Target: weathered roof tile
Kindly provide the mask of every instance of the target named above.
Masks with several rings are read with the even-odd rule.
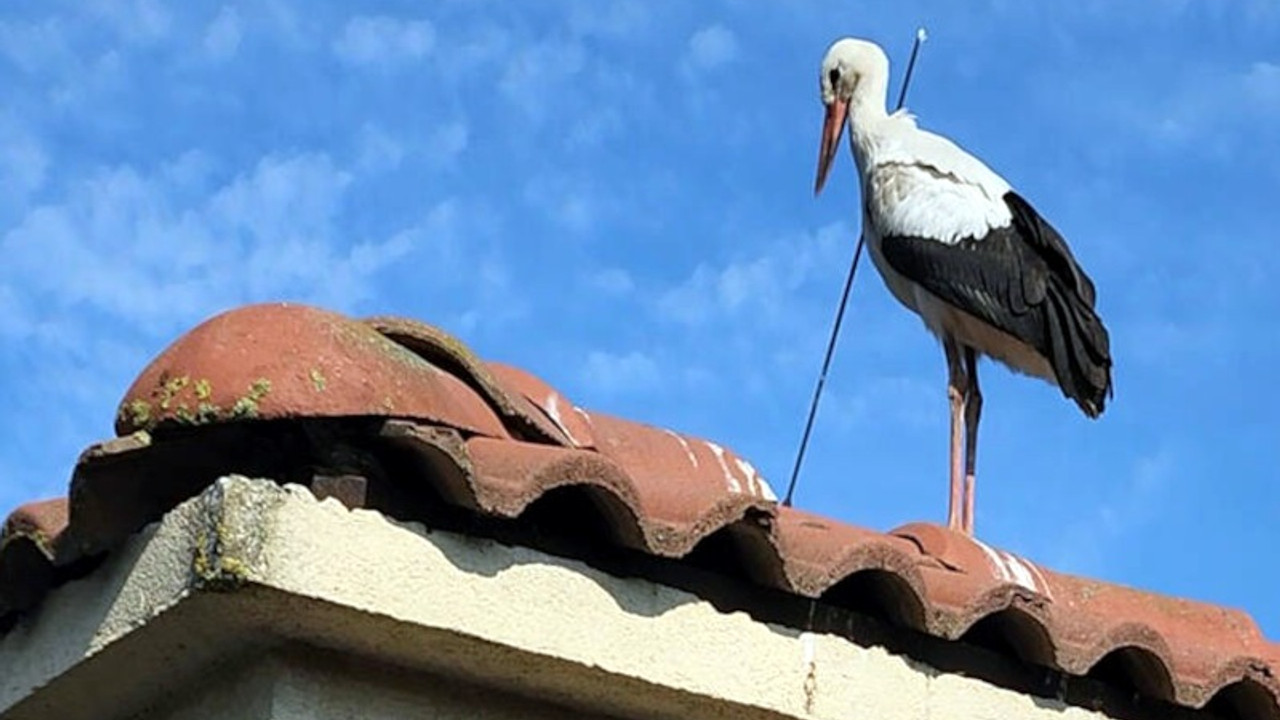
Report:
[[[116,425],[118,435],[165,426],[198,426],[239,420],[302,417],[372,416],[409,417],[494,437],[510,436],[492,408],[455,375],[447,372],[369,326],[323,310],[291,304],[263,304],[219,315],[197,326],[155,359],[139,376],[120,403]]]

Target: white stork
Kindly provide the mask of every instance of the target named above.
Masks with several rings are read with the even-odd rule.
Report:
[[[831,45],[821,65],[821,97],[826,109],[814,194],[821,192],[847,120],[853,154],[860,178],[864,236],[871,257],[892,295],[914,312],[941,341],[947,361],[951,429],[949,527],[972,535],[977,433],[982,403],[977,377],[977,357],[987,355],[1017,371],[1055,383],[1090,419],[1099,416],[1112,392],[1109,334],[1095,311],[1095,288],[1062,238],[1003,178],[948,139],[918,128],[914,118],[902,110],[887,114],[888,59],[880,47],[869,41],[845,37]],[[962,421],[964,456],[961,461]]]

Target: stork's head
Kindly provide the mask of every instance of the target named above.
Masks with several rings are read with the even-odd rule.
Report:
[[[814,194],[820,193],[839,145],[839,140],[847,121],[850,103],[866,92],[884,94],[888,76],[888,59],[882,49],[873,42],[854,38],[842,38],[831,45],[822,61],[820,75],[821,99],[826,109]]]

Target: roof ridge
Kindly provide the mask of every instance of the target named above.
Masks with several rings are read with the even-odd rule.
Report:
[[[399,344],[440,369],[453,374],[474,390],[499,414],[505,425],[519,437],[564,446],[572,444],[562,429],[554,425],[520,392],[511,390],[493,371],[456,337],[438,328],[413,319],[391,316],[373,316],[361,320],[392,341]]]

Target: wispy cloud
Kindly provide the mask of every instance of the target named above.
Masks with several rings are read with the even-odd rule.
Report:
[[[735,33],[722,25],[714,24],[703,28],[694,33],[689,40],[684,60],[685,68],[696,71],[712,70],[731,63],[738,56],[738,43]]]
[[[1244,75],[1242,83],[1246,98],[1261,111],[1266,113],[1280,115],[1280,64],[1270,62],[1260,61],[1253,64],[1248,72]]]
[[[603,395],[635,394],[652,391],[662,385],[662,374],[655,360],[647,354],[639,351],[631,351],[624,354],[618,354],[602,351],[592,351],[587,357],[582,370],[586,386],[594,392]]]
[[[587,283],[593,290],[615,297],[625,296],[631,293],[635,288],[635,283],[629,272],[624,269],[613,267],[596,271],[587,276]]]
[[[549,219],[556,225],[576,234],[582,234],[592,229],[601,214],[602,201],[597,194],[591,190],[589,181],[561,172],[550,172],[532,177],[525,185],[524,198],[535,213]]]
[[[226,60],[234,56],[238,49],[241,38],[241,31],[239,15],[234,6],[223,6],[215,17],[206,28],[203,39],[203,44],[206,52],[212,60]]]
[[[149,43],[162,40],[169,35],[173,22],[168,6],[156,0],[109,0],[104,2],[87,3],[91,13],[107,23],[118,33],[127,40],[137,43]]]
[[[470,127],[464,120],[454,120],[442,124],[432,130],[427,140],[425,149],[428,160],[438,166],[447,166],[452,164],[456,158],[466,150],[470,142]]]
[[[161,333],[221,306],[283,294],[346,308],[369,294],[369,276],[387,262],[386,254],[407,250],[395,244],[344,251],[337,240],[336,223],[352,176],[323,153],[265,156],[248,171],[195,197],[180,184],[185,180],[199,184],[204,179],[192,170],[192,158],[179,158],[149,173],[127,166],[104,168],[73,187],[64,200],[35,208],[0,239],[0,251],[8,259],[0,273],[0,284],[22,289],[27,302],[17,314],[40,318],[77,305]]]
[[[1058,556],[1045,559],[1054,566],[1078,573],[1093,575],[1106,575],[1114,573],[1114,565],[1108,559],[1125,540],[1141,534],[1144,526],[1159,516],[1162,506],[1161,499],[1168,497],[1178,480],[1176,470],[1179,457],[1171,447],[1163,447],[1139,457],[1130,469],[1124,482],[1112,485],[1099,502],[1077,515],[1076,519],[1065,526],[1055,544]]]
[[[757,255],[731,261],[720,266],[700,263],[682,283],[658,293],[655,306],[660,317],[670,321],[695,326],[729,317],[749,318],[751,324],[789,322],[786,316],[800,288],[817,272],[827,273],[837,260],[838,249],[846,247],[854,233],[845,223],[839,222],[824,227],[813,233],[805,233],[780,239],[763,248]]]
[[[498,83],[498,87],[504,96],[531,120],[542,121],[552,109],[562,107],[566,104],[562,94],[569,89],[571,81],[585,68],[587,55],[583,47],[576,41],[547,39],[533,45],[517,50],[509,60]]]
[[[1280,65],[1264,60],[1244,62],[1212,62],[1186,55],[1119,68],[1091,65],[1068,71],[1058,68],[1041,84],[1027,90],[1040,96],[1041,102],[1061,113],[1075,129],[1126,140],[1120,148],[1128,156],[1139,154],[1193,153],[1198,157],[1222,162],[1252,155],[1251,148],[1260,143],[1274,143],[1274,136],[1264,130],[1280,119]],[[1095,98],[1089,103],[1074,102],[1077,93]],[[1111,88],[1104,95],[1097,92],[1100,87]]]
[[[38,190],[44,185],[49,167],[49,157],[42,144],[15,120],[0,115],[0,187],[5,188],[4,198],[0,198],[0,211],[22,207],[30,194]]]
[[[848,432],[870,424],[889,425],[907,430],[945,430],[947,423],[947,407],[944,385],[935,378],[925,379],[914,375],[896,374],[878,374],[870,377],[862,378],[848,390],[832,388],[822,406],[824,419],[837,429]]]
[[[364,123],[357,136],[357,162],[360,168],[367,172],[379,172],[399,166],[406,153],[403,143],[375,123]]]
[[[74,57],[66,41],[62,24],[52,19],[43,19],[35,21],[12,21],[0,22],[0,53],[26,73],[46,72],[51,67],[60,67],[70,64]]]
[[[403,20],[386,16],[358,16],[350,19],[333,43],[333,50],[340,59],[351,64],[385,66],[421,59],[431,52],[435,44],[436,36],[434,28],[428,20]]]
[[[624,0],[605,3],[590,2],[586,3],[570,3],[567,9],[567,26],[573,35],[634,39],[642,36],[650,27],[652,16],[649,4],[639,0]]]

